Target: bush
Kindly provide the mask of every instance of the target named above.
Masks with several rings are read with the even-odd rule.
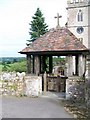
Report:
[[[10,72],[14,71],[19,72],[26,72],[26,61],[21,61],[23,62],[18,62],[11,64],[9,68],[8,67],[8,71],[12,71]]]

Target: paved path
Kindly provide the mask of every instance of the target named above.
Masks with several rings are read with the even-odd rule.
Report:
[[[2,100],[2,114],[3,118],[72,118],[72,116],[65,111],[63,107],[62,105],[61,107],[59,100],[58,100],[54,97],[43,96],[39,98],[38,98],[20,97],[22,98],[14,97],[3,97]]]

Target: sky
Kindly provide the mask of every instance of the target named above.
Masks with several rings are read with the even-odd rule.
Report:
[[[57,20],[54,18],[59,12],[59,15],[62,15],[62,18],[60,20],[60,26],[64,26],[67,21],[67,9],[66,11],[67,4],[67,0],[0,0],[0,57],[21,57],[25,56],[18,53],[20,51],[24,48],[26,47],[27,40],[31,39],[30,38],[29,31],[30,25],[28,24],[32,21],[32,17],[36,11],[38,7],[39,7],[43,14],[43,17],[45,17],[45,23],[49,26],[48,29],[55,28],[57,24]]]

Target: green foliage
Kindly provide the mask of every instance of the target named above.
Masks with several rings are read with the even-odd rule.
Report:
[[[8,71],[8,68],[11,66],[5,62],[3,62],[2,65],[2,71]]]
[[[19,62],[23,62],[26,61],[26,58],[20,58]]]
[[[11,64],[10,69],[9,67],[9,71],[24,72],[26,72],[26,61],[22,61],[24,62],[18,62]]]
[[[13,61],[13,63],[17,62],[17,59],[14,58]]]
[[[23,58],[21,61],[9,64],[5,63],[1,65],[0,66],[0,71],[6,71],[11,72],[9,71],[13,72],[11,71],[22,72],[26,72],[26,62]]]
[[[0,63],[0,73],[2,71],[2,67],[3,67]]]
[[[34,41],[42,35],[46,33],[48,31],[47,27],[48,27],[45,22],[44,19],[43,15],[39,8],[37,8],[37,10],[33,17],[31,18],[33,19],[29,25],[31,25],[30,32],[29,33],[31,36],[31,40],[27,40],[30,42],[33,42]]]
[[[63,64],[61,65],[65,65],[66,60],[65,59],[64,57],[53,57],[53,66]]]

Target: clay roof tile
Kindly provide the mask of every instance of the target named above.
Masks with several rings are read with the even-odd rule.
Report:
[[[72,32],[71,33],[69,29],[65,28],[61,27],[63,28],[58,29],[54,29],[54,28],[49,30],[46,34],[43,35],[39,38],[33,42],[31,46],[27,47],[21,51],[22,53],[27,52],[27,53],[30,52],[45,51],[60,51],[69,50],[67,51],[76,50],[87,50],[87,48],[81,43],[79,39],[75,37],[75,36]]]

